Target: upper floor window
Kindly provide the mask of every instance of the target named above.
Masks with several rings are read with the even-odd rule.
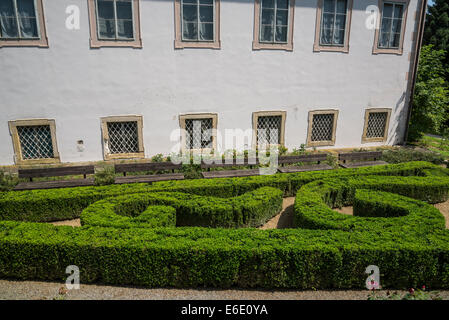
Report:
[[[255,0],[255,20],[253,49],[279,49],[292,50],[294,6],[294,0]]]
[[[219,40],[219,0],[175,0],[176,28],[175,48],[194,47],[203,47],[218,48],[220,47]]]
[[[408,4],[409,0],[390,1],[381,1],[382,2],[380,16],[379,27],[376,31],[374,49],[374,53],[391,53],[402,54],[406,20]]]
[[[317,11],[317,17],[316,32],[314,48],[315,51],[332,51],[349,52],[349,36],[352,8],[353,0],[319,0]]]
[[[139,11],[139,0],[89,0],[89,11],[91,34],[91,47],[114,46],[120,46],[141,47]]]
[[[0,0],[0,46],[40,46],[44,47],[48,46],[45,30],[43,14],[42,0]]]

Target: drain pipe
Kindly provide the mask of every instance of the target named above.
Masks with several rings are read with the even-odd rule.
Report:
[[[417,32],[417,36],[415,46],[415,53],[413,65],[413,70],[411,80],[410,96],[409,101],[409,105],[407,115],[405,132],[404,137],[403,145],[406,145],[408,137],[409,129],[409,125],[413,104],[415,87],[418,67],[420,54],[423,38],[426,17],[427,7],[428,0],[422,0],[419,23]]]

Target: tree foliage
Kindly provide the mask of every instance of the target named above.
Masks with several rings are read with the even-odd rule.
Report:
[[[449,93],[444,75],[445,71],[444,60],[447,52],[443,50],[438,50],[432,45],[428,45],[422,47],[416,83],[412,112],[410,121],[409,140],[414,141],[420,138],[423,133],[432,133],[441,134],[444,130],[445,124],[449,117],[448,111]]]

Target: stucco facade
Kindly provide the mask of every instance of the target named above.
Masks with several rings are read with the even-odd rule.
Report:
[[[285,111],[285,146],[291,149],[307,142],[309,111],[330,109],[339,111],[333,148],[366,147],[386,144],[391,145],[402,142],[405,133],[409,94],[409,77],[421,2],[417,0],[409,0],[402,54],[373,54],[375,30],[366,27],[366,7],[379,4],[377,0],[353,0],[348,52],[314,51],[318,0],[296,0],[293,24],[293,50],[253,50],[254,0],[220,0],[220,48],[175,48],[175,0],[139,0],[141,48],[119,47],[91,48],[87,0],[43,0],[45,26],[48,39],[48,48],[36,47],[0,47],[0,165],[15,164],[14,151],[8,121],[27,119],[55,119],[57,146],[61,162],[95,161],[104,159],[101,118],[115,116],[137,115],[143,118],[143,141],[145,158],[159,153],[169,154],[175,144],[169,137],[180,125],[179,118],[181,114],[212,113],[217,114],[217,129],[251,129],[253,125],[253,113],[263,111]],[[386,141],[364,143],[363,139],[366,108],[390,108],[391,112]],[[66,29],[66,7],[76,5],[80,10],[80,30]],[[83,141],[84,148],[79,148],[78,141]]]

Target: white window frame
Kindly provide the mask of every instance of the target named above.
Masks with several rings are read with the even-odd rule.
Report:
[[[286,41],[276,41],[277,23],[276,24],[277,12],[277,4],[278,0],[273,0],[274,4],[274,18],[273,23],[274,21],[273,34],[273,41],[266,41],[262,40],[262,30],[264,25],[262,22],[263,0],[261,0],[260,8],[259,13],[259,22],[260,20],[259,27],[259,42],[263,44],[284,44],[288,43],[289,39],[290,27],[290,1],[292,0],[287,0],[288,2],[286,12],[287,10],[287,25],[280,25],[283,27],[287,27],[287,36]],[[286,10],[284,9],[279,9],[282,10]]]
[[[104,38],[100,36],[100,29],[98,11],[98,0],[95,0],[95,9],[97,29],[97,34],[98,40],[103,41],[135,41],[136,33],[135,29],[134,12],[134,1],[126,1],[131,3],[131,12],[133,31],[133,37],[131,38],[123,38],[118,36],[118,29],[117,8],[117,0],[106,0],[112,2],[113,2],[114,13],[115,31],[115,37],[113,38]]]
[[[181,40],[184,42],[202,42],[211,43],[215,41],[216,16],[216,1],[212,0],[213,20],[212,24],[213,26],[213,36],[212,40],[203,40],[199,39],[199,34],[200,34],[199,30],[200,20],[200,0],[196,0],[198,1],[196,5],[197,7],[197,23],[198,27],[197,32],[197,39],[185,39],[183,29],[184,25],[183,16],[184,0],[180,0],[181,2],[181,18],[180,16],[181,24]],[[188,4],[193,6],[195,4]],[[211,6],[209,5],[203,5],[206,6]]]
[[[36,36],[38,37],[22,37],[21,34],[20,20],[19,17],[17,4],[17,0],[10,0],[14,2],[13,3],[15,14],[15,19],[17,26],[18,37],[14,38],[7,38],[2,36],[0,27],[0,39],[3,40],[40,40],[41,38],[40,26],[39,19],[39,12],[37,8],[37,1],[33,0],[34,9],[35,13],[35,21],[38,35]],[[0,25],[2,20],[0,18]]]
[[[401,45],[402,31],[402,27],[404,23],[404,14],[406,9],[406,5],[405,3],[389,1],[384,1],[383,4],[381,18],[379,28],[379,35],[378,48],[380,49],[384,49],[397,50],[399,49]],[[387,18],[391,20],[391,25],[389,34],[390,34],[388,41],[389,45],[391,43],[392,37],[395,33],[392,32],[393,28],[393,21],[396,20],[400,20],[401,22],[401,30],[399,34],[399,43],[397,47],[389,46],[391,45],[385,46],[381,46],[381,42],[380,40],[382,37],[382,26],[384,17],[385,5],[388,4],[393,5],[392,16]],[[394,15],[395,10],[396,6],[402,6],[402,17],[400,18],[394,18]]]

